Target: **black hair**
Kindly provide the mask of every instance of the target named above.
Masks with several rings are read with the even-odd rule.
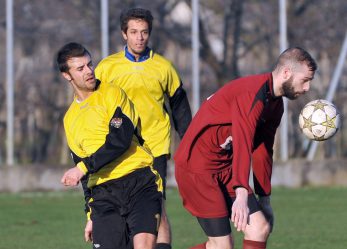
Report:
[[[151,34],[152,28],[153,17],[150,11],[145,9],[139,8],[132,8],[122,11],[122,12],[120,16],[120,24],[121,30],[125,33],[126,33],[128,28],[128,24],[129,20],[134,20],[138,19],[143,20],[146,22],[147,22],[149,30],[149,34]]]
[[[91,56],[88,50],[82,45],[78,43],[74,42],[70,42],[65,45],[61,48],[58,50],[56,59],[60,72],[68,72],[69,68],[67,62],[70,59],[74,57],[82,57],[86,55],[87,55]]]

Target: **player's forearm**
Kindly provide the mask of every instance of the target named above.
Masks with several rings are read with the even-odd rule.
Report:
[[[85,213],[87,213],[91,210],[89,210],[89,206],[88,204],[91,198],[91,189],[88,188],[87,183],[88,185],[88,180],[89,174],[82,176],[81,182],[83,190],[85,202]]]
[[[180,137],[181,138],[182,138],[190,123],[192,118],[191,110],[189,105],[188,98],[187,98],[185,90],[184,90],[181,85],[176,91],[174,95],[169,99],[170,105],[172,112],[172,116],[174,124],[174,126]]]
[[[273,163],[272,156],[273,151],[271,145],[273,144],[261,143],[255,150],[252,155],[252,167],[253,171],[254,189],[256,194],[263,196],[270,195],[271,193],[271,185],[272,167]]]
[[[95,152],[89,156],[81,159],[83,163],[79,163],[77,166],[86,172],[93,173],[97,172],[103,167],[121,156],[130,147],[133,135],[134,135],[134,126],[130,119],[125,115],[124,115],[119,107],[115,113],[115,114],[110,122],[109,127],[110,132],[106,137],[105,143]],[[85,166],[85,168],[82,167]]]
[[[236,197],[239,198],[244,199],[248,198],[248,192],[247,188],[242,187],[238,187],[235,189]]]

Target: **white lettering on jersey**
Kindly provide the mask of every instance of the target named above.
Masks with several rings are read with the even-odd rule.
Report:
[[[232,136],[228,136],[223,144],[220,145],[221,148],[225,150],[230,150],[231,148]]]

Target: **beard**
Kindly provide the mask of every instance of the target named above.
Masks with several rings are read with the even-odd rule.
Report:
[[[298,96],[294,90],[294,88],[292,84],[293,83],[293,79],[291,77],[288,81],[284,82],[282,86],[282,90],[283,96],[287,97],[288,99],[293,100],[297,98]]]

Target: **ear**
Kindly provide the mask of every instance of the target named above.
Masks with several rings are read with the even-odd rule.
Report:
[[[127,41],[127,34],[122,31],[121,34],[122,32],[122,36],[125,41]]]
[[[289,66],[285,66],[283,67],[282,76],[284,80],[288,80],[292,75],[292,70]]]
[[[69,73],[63,72],[62,71],[62,75],[66,80],[71,81],[72,79]]]

